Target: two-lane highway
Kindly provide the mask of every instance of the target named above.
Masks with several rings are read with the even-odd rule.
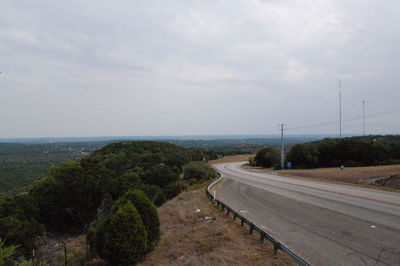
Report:
[[[244,163],[228,163],[214,165],[226,180],[219,188],[216,194],[219,199],[249,219],[279,240],[299,255],[315,265],[400,265],[400,193],[358,187],[277,176],[264,171],[244,169],[240,166]]]

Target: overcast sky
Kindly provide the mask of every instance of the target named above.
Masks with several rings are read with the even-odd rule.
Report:
[[[342,80],[343,98],[343,119],[362,118],[362,100],[366,101],[367,133],[400,133],[400,88],[400,0],[373,1],[369,0],[200,0],[196,1],[182,0],[137,1],[117,0],[47,0],[2,0],[0,14],[0,137],[168,135],[237,134],[278,134],[278,124],[282,122],[293,128],[338,120],[338,80]],[[338,133],[338,124],[326,126],[289,130],[288,134]],[[343,133],[362,133],[362,123],[360,119],[343,123]],[[370,116],[390,112],[386,115]]]

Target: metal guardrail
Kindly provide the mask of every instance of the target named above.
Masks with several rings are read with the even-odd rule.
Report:
[[[226,210],[227,215],[232,214],[234,220],[239,219],[242,227],[246,223],[249,227],[249,233],[252,234],[254,230],[260,234],[260,241],[263,242],[265,238],[273,245],[274,251],[275,256],[280,248],[283,252],[287,255],[293,259],[297,263],[302,266],[311,266],[311,264],[306,261],[289,249],[282,244],[266,232],[264,231],[252,222],[243,216],[239,213],[238,213],[218,199],[211,193],[210,189],[224,178],[220,177],[215,181],[213,182],[207,187],[206,192],[210,202],[213,202],[219,209],[220,207],[222,211]]]

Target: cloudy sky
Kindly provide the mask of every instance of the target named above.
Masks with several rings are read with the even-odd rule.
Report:
[[[278,123],[286,123],[292,134],[338,133],[338,124],[294,129],[298,127],[338,121],[338,80],[342,80],[343,98],[343,120],[343,133],[361,133],[362,100],[366,101],[367,133],[400,133],[399,83],[400,79],[400,0],[373,1],[369,0],[197,0],[145,0],[69,0],[2,0],[0,12],[0,137],[90,136],[242,134],[278,134]]]

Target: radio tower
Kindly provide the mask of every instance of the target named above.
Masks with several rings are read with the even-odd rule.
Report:
[[[342,95],[341,80],[339,80],[339,125],[340,123],[339,128],[339,137],[341,140],[342,136]]]
[[[362,120],[363,118],[363,124],[362,122],[363,128],[363,136],[365,136],[365,101],[364,100],[362,101],[363,107],[363,116]]]
[[[283,170],[285,165],[284,166],[285,156],[284,151],[285,153],[284,146],[284,136],[283,131],[284,133],[284,127],[287,125],[285,124],[279,124],[280,129],[281,133],[281,151],[280,155],[281,163],[281,170]]]

